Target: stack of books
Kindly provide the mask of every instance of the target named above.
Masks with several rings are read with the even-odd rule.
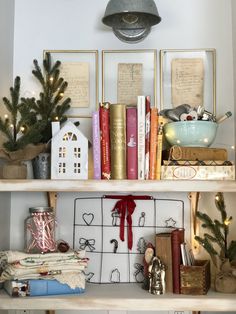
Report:
[[[161,168],[161,179],[180,180],[235,180],[235,167],[232,162],[228,160],[227,150],[222,148],[193,147],[188,147],[174,146],[168,151],[163,152],[163,164]]]
[[[162,133],[162,117],[158,117],[158,109],[151,106],[151,101],[149,96],[137,96],[137,106],[130,106],[122,104],[117,104],[101,103],[98,111],[93,113],[93,141],[94,179],[136,179],[143,180],[148,179],[152,180],[156,179],[160,179],[161,171]]]
[[[184,228],[177,228],[168,233],[160,233],[156,235],[156,254],[164,264],[166,268],[165,272],[166,292],[172,292],[180,295],[180,265],[194,265],[194,259],[190,249],[186,249],[186,244],[184,238]]]
[[[189,244],[185,242],[184,228],[177,228],[168,233],[162,233],[156,234],[156,254],[165,266],[165,288],[166,292],[178,294],[189,294],[196,295],[206,294],[210,287],[210,260],[195,260],[192,250]]]

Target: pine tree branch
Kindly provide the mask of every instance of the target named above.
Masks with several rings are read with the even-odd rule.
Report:
[[[41,84],[44,90],[45,88],[45,82],[41,69],[38,64],[38,62],[36,59],[34,60],[33,61],[35,69],[35,70],[32,71],[33,74],[38,80]]]
[[[33,71],[34,76],[38,79],[42,87],[42,91],[39,95],[39,99],[33,100],[22,99],[23,105],[29,105],[32,111],[34,111],[37,121],[44,121],[46,122],[44,130],[42,130],[42,142],[48,142],[51,137],[51,122],[56,120],[61,122],[67,119],[65,113],[70,107],[70,99],[63,100],[64,94],[68,84],[60,76],[60,69],[61,61],[56,61],[53,65],[51,60],[51,56],[49,52],[47,52],[43,61],[43,72],[39,65],[37,60],[33,61],[35,67]]]
[[[215,204],[218,210],[220,211],[221,215],[222,222],[226,221],[227,215],[225,208],[225,204],[224,200],[223,193],[219,192],[216,195],[215,200]]]
[[[60,61],[56,61],[55,63],[49,72],[50,76],[51,75],[54,73],[59,72],[60,74],[60,71],[58,70],[61,65],[61,62]]]
[[[214,263],[216,263],[215,256],[219,256],[218,252],[216,251],[212,245],[208,240],[209,239],[203,238],[202,238],[199,236],[195,236],[195,240],[207,251],[210,256],[212,260],[215,265],[216,266],[218,266]]]
[[[3,102],[6,108],[9,112],[12,112],[13,108],[11,103],[9,99],[5,97],[3,97]]]
[[[231,241],[231,242],[228,248],[228,257],[230,261],[235,260],[236,258],[236,241]]]
[[[49,52],[46,52],[45,57],[45,59],[43,61],[43,66],[46,72],[49,73],[51,69],[51,57]]]

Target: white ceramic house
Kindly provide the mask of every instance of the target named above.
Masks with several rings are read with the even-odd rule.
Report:
[[[60,122],[52,122],[52,135],[53,133],[51,144],[51,179],[88,179],[88,140],[83,134],[72,122],[68,121],[60,130]]]

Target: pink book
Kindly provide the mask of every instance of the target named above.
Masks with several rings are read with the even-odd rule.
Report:
[[[146,110],[145,123],[145,179],[149,179],[149,169],[150,151],[150,96],[146,96],[146,101],[145,106]]]
[[[93,165],[94,173],[93,175],[94,179],[101,179],[101,153],[100,134],[100,128],[99,111],[96,111],[92,113],[92,124],[93,144]]]
[[[135,108],[127,108],[126,114],[127,113],[126,122],[127,124],[126,129],[127,135],[126,133],[127,143],[127,179],[136,179],[138,178],[137,159],[137,109]]]

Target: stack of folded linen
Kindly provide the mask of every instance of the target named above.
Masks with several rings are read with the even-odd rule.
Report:
[[[84,271],[87,266],[88,260],[85,256],[85,250],[81,251],[72,251],[64,253],[31,254],[15,251],[4,251],[0,252],[0,282],[4,282],[5,289],[12,295],[16,295],[18,292],[18,296],[29,295],[59,294],[64,293],[79,293],[84,292],[85,286],[85,276]],[[34,294],[33,290],[37,290],[37,294]],[[26,289],[28,293],[23,293]]]

